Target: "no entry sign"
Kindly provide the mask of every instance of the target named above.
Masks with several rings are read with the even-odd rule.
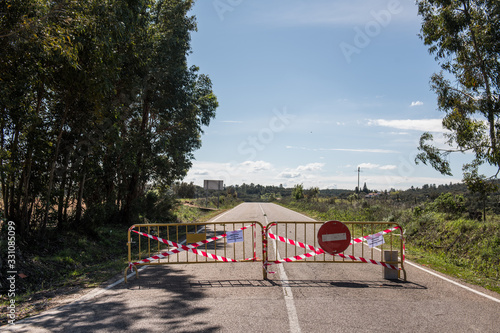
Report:
[[[349,246],[351,237],[350,232],[347,226],[341,222],[337,221],[328,221],[323,224],[320,228],[318,232],[318,242],[321,248],[326,252],[333,255],[343,252]]]

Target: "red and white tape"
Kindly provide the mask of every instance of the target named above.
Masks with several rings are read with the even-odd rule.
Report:
[[[288,244],[300,247],[305,249],[307,248],[314,251],[314,247],[311,246],[303,243],[285,238],[281,236],[278,236],[271,233],[273,232],[269,232],[269,236],[273,239],[288,243]],[[371,236],[369,235],[358,238],[354,239],[353,238],[349,245],[353,245],[355,243],[360,243],[364,240]],[[398,226],[392,228],[381,231],[379,234],[385,235],[395,230],[401,228]]]
[[[274,261],[266,264],[268,265],[285,263],[286,262],[291,262],[301,260],[312,257],[316,255],[325,253],[326,252],[322,249],[286,238],[281,236],[276,236],[269,230],[268,234],[270,238],[296,246],[306,249],[313,250],[311,252]],[[368,259],[360,257],[356,257],[351,255],[347,255],[340,253],[335,255],[346,259],[350,259],[354,261],[360,261],[366,263],[371,263],[376,265],[380,265],[384,267],[396,270],[400,270],[402,269],[393,265],[371,259]],[[354,239],[351,244],[355,243],[359,243],[366,239],[366,236],[360,238]],[[395,230],[400,227],[395,227],[382,231],[386,234]],[[404,244],[403,246],[403,254],[404,252]],[[404,259],[404,253],[403,255],[403,261]]]
[[[158,260],[167,257],[167,256],[185,251],[191,252],[209,258],[213,259],[217,261],[230,262],[238,262],[238,260],[226,258],[221,256],[205,252],[206,251],[197,250],[196,247],[209,243],[227,236],[226,233],[211,238],[187,245],[184,245],[152,235],[134,230],[130,230],[138,234],[158,241],[165,244],[175,247],[174,249],[150,257],[134,263],[130,263],[129,266],[141,264],[150,262],[153,260]],[[243,230],[256,225],[254,224],[243,227],[237,230]],[[244,259],[246,261],[250,259]]]
[[[269,271],[269,265],[267,258],[268,258],[267,254],[268,242],[268,236],[267,238],[268,230],[273,226],[277,224],[278,223],[274,222],[266,226],[263,226],[262,232],[263,242],[263,255],[265,259],[263,263],[263,267],[267,273],[274,274],[276,273],[272,271]]]
[[[371,235],[367,235],[362,237],[354,239],[353,239],[349,245],[351,245],[355,243],[360,243],[372,236]],[[401,227],[397,226],[395,227],[381,231],[374,234],[380,234],[384,235],[389,233],[395,230],[400,229],[400,228]]]

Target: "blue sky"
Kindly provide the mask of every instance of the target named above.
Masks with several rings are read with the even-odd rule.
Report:
[[[203,147],[196,151],[193,166],[184,180],[203,186],[203,179],[222,179],[226,185],[249,183],[290,187],[300,183],[307,187],[354,189],[357,185],[357,167],[361,168],[360,183],[377,190],[420,187],[424,184],[460,183],[462,164],[471,159],[470,155],[453,155],[450,159],[454,176],[443,176],[429,166],[414,163],[420,136],[424,131],[432,131],[439,146],[444,142],[441,120],[443,113],[437,110],[435,94],[430,90],[429,79],[440,68],[419,37],[421,21],[414,0],[315,0],[198,0],[191,13],[197,17],[198,31],[192,34],[192,52],[189,63],[200,67],[200,73],[209,74],[220,105],[216,117],[202,135]]]

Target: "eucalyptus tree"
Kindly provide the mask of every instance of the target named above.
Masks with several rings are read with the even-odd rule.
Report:
[[[80,18],[75,10],[76,3],[71,1],[55,3],[47,1],[29,1],[14,0],[0,2],[0,93],[1,131],[1,181],[4,212],[7,218],[18,221],[17,231],[22,235],[29,231],[31,215],[43,200],[44,183],[42,179],[47,174],[39,171],[42,165],[46,169],[52,144],[50,134],[53,129],[51,122],[55,115],[48,110],[51,96],[55,89],[54,67],[62,63],[68,63],[72,66],[76,66],[76,48],[72,42],[72,30],[80,23]]]
[[[437,95],[439,109],[445,112],[443,127],[450,131],[446,135],[448,148],[438,148],[432,144],[433,136],[429,133],[425,133],[421,136],[419,149],[421,153],[417,156],[417,162],[429,163],[442,174],[451,175],[451,170],[447,157],[452,152],[472,153],[473,160],[463,166],[464,180],[472,191],[492,191],[495,186],[483,186],[497,176],[500,171],[500,124],[498,119],[500,111],[500,2],[496,0],[475,1],[471,0],[426,0],[417,1],[419,13],[423,18],[421,38],[440,63],[442,71],[433,75],[431,79],[431,86]],[[497,173],[487,176],[479,173],[478,168],[485,163],[497,167]]]
[[[134,203],[148,182],[155,182],[161,184],[170,184],[184,176],[191,165],[192,151],[200,147],[201,141],[202,126],[207,126],[215,115],[217,100],[213,93],[210,79],[205,75],[198,75],[198,67],[187,65],[187,57],[190,51],[190,33],[196,29],[195,18],[187,15],[194,1],[179,0],[155,1],[150,11],[152,24],[149,28],[148,33],[139,45],[142,58],[140,72],[142,81],[139,87],[138,100],[134,103],[132,117],[128,130],[127,150],[130,154],[124,169],[128,171],[126,196],[123,203],[123,216],[125,221],[130,220]]]
[[[209,77],[198,73],[198,68],[186,64],[190,49],[190,33],[196,29],[195,18],[187,15],[193,4],[191,0],[147,0],[125,1],[72,0],[60,1],[38,0],[9,0],[0,2],[0,171],[4,216],[17,222],[20,239],[37,229],[42,234],[50,221],[57,220],[59,227],[79,226],[93,210],[108,209],[107,218],[121,210],[123,221],[131,221],[137,215],[133,208],[144,194],[147,184],[169,185],[184,176],[191,165],[192,152],[201,146],[200,134],[215,115],[217,104]]]

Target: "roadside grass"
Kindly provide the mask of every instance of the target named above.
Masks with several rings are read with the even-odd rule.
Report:
[[[113,279],[120,279],[128,264],[127,241],[128,226],[118,225],[105,225],[97,228],[90,236],[74,231],[58,231],[54,229],[49,230],[47,237],[23,251],[17,251],[16,265],[17,270],[24,278],[18,276],[16,280],[16,320],[32,316],[59,304],[56,300],[59,297],[71,296],[80,293],[85,289],[97,287]],[[178,223],[205,222],[232,207],[228,204],[219,210],[206,210],[185,206],[180,199],[174,210]],[[0,325],[7,324],[7,307],[10,301],[6,292],[2,292],[0,300]],[[0,240],[1,249],[6,249],[7,245]],[[233,207],[239,203],[235,201]]]
[[[115,225],[107,225],[98,228],[91,236],[84,236],[79,233],[70,231],[60,232],[56,230],[49,230],[47,237],[22,252],[18,249],[16,255],[16,269],[19,274],[16,279],[16,310],[17,320],[31,316],[49,308],[52,301],[61,295],[70,295],[78,293],[83,289],[95,287],[110,279],[126,266],[126,228]],[[6,293],[2,293],[0,305],[3,309],[9,302]],[[7,311],[1,311],[0,324],[7,324]]]
[[[500,283],[498,278],[490,277],[478,272],[477,270],[471,269],[466,261],[454,260],[450,261],[449,257],[442,253],[434,253],[427,250],[424,250],[418,247],[407,245],[406,248],[406,258],[411,261],[439,272],[459,279],[465,282],[475,285],[483,287],[486,289],[500,293]]]
[[[339,200],[295,201],[291,200],[278,203],[283,206],[309,216],[319,221],[337,220],[342,221],[384,221],[397,223],[405,230],[406,254],[408,259],[443,273],[496,292],[500,293],[500,216],[489,214],[487,222],[472,220],[465,218],[461,214],[436,212],[424,206],[417,209],[402,205],[384,204],[379,201],[369,202],[363,199],[353,203],[348,200]]]

